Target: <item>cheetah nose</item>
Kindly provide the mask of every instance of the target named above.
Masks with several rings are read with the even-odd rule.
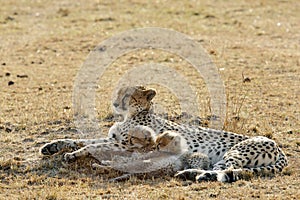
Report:
[[[113,103],[114,108],[115,107],[118,107],[120,105],[117,103]]]

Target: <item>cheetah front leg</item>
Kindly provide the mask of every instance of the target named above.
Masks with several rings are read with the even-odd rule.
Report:
[[[112,160],[113,157],[117,155],[126,155],[131,154],[131,149],[130,149],[126,146],[116,142],[107,142],[109,143],[104,143],[90,144],[70,153],[66,153],[64,156],[64,161],[69,163],[74,161],[80,158],[88,157],[92,157],[99,161],[106,160]]]
[[[40,153],[43,155],[52,155],[59,152],[63,150],[71,152],[81,148],[90,144],[103,143],[105,143],[113,141],[113,139],[111,138],[101,138],[97,139],[80,139],[76,140],[70,139],[63,139],[55,140],[49,143],[47,143],[40,148]]]

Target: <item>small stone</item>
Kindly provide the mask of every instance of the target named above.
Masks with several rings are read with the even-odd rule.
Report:
[[[17,75],[18,78],[28,78],[28,75]]]
[[[8,86],[13,85],[14,85],[14,81],[9,81],[8,84]]]
[[[67,110],[72,108],[69,106],[65,106],[62,108]]]
[[[8,127],[7,128],[6,126],[5,131],[8,133],[12,132],[12,129]]]
[[[7,21],[11,21],[15,20],[15,18],[10,16],[8,16],[4,19]]]
[[[243,80],[244,83],[249,82],[251,82],[251,79],[249,77],[245,77]]]

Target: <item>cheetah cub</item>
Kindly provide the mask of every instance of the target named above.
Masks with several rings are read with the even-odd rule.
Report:
[[[155,148],[157,151],[164,152],[168,152],[170,153],[179,155],[179,156],[177,164],[179,164],[181,169],[209,169],[211,164],[211,163],[207,155],[204,154],[199,152],[194,153],[190,153],[188,150],[187,144],[185,139],[178,133],[173,131],[165,131],[164,133],[160,134],[156,137],[155,144]]]
[[[128,146],[132,151],[139,152],[148,152],[152,150],[154,145],[155,145],[155,133],[151,128],[144,126],[139,125],[135,127],[128,130]]]
[[[102,159],[101,164],[95,163],[91,164],[94,169],[100,168],[102,169],[113,168],[114,165],[119,165],[120,162],[125,162],[130,160],[129,157],[134,157],[138,155],[138,153],[146,153],[152,151],[155,144],[155,132],[151,129],[145,126],[137,125],[137,126],[132,128],[128,130],[128,143],[126,147],[127,154],[121,154],[123,155],[118,154],[118,153],[111,157],[111,160],[103,160]]]

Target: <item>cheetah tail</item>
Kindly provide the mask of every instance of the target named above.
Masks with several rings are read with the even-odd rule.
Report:
[[[256,167],[252,168],[233,169],[229,169],[223,170],[218,172],[218,181],[223,182],[234,182],[241,179],[246,180],[247,180],[251,179],[254,175],[257,176],[261,175],[264,176],[273,175],[282,171],[284,167],[288,165],[288,161],[286,156],[280,149],[280,152],[278,160],[273,165]]]

